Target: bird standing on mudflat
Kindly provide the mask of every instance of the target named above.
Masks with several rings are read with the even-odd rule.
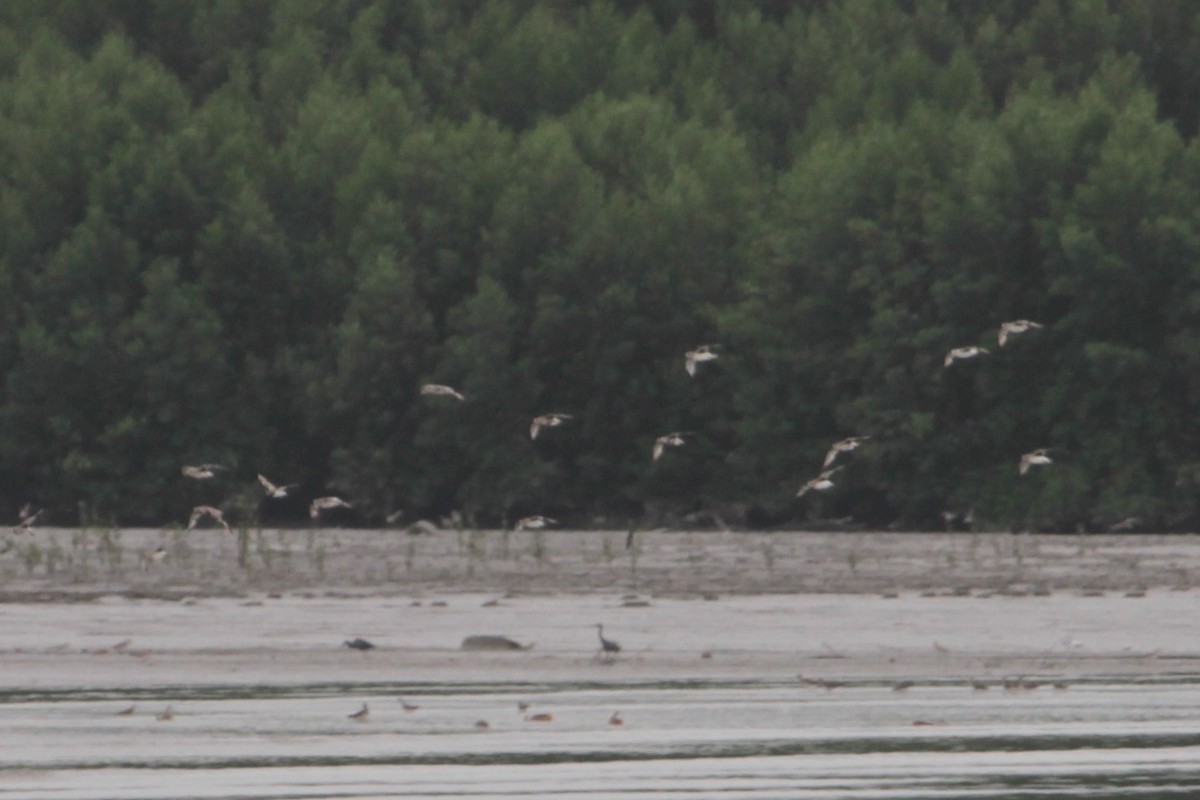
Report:
[[[600,645],[597,655],[608,659],[615,658],[617,654],[621,651],[621,646],[615,641],[605,638],[603,634],[603,624],[596,624]]]

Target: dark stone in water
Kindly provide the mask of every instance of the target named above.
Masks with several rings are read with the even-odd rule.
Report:
[[[473,635],[464,638],[461,645],[462,650],[520,650],[529,649],[532,645],[524,646],[517,642],[504,636],[490,635]]]

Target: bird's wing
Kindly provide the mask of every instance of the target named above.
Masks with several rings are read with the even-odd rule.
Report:
[[[273,493],[280,487],[277,487],[273,484],[262,474],[258,474],[258,480],[268,492]]]
[[[837,457],[838,453],[840,452],[839,448],[835,445],[828,450],[823,463],[823,467],[829,467]]]
[[[652,458],[653,462],[659,460],[664,450],[664,445],[661,439],[657,439],[653,447]]]
[[[532,422],[530,428],[530,439],[536,439],[540,430],[542,424],[539,419],[535,418]]]
[[[695,355],[690,352],[685,355],[685,369],[690,376],[694,376],[696,373],[696,364]]]

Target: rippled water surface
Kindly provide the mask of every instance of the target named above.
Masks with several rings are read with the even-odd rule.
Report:
[[[958,681],[920,683],[900,692],[887,682],[859,680],[832,690],[790,681],[723,681],[547,683],[316,683],[292,685],[178,685],[143,690],[79,689],[11,690],[0,694],[0,797],[43,798],[591,797],[716,798],[1200,798],[1200,679],[1186,676],[1133,682],[1094,678],[1058,688],[1006,691],[995,684],[984,692]],[[364,722],[348,717],[365,703],[370,713]],[[525,719],[538,712],[554,716],[549,723]],[[625,724],[608,724],[618,710]],[[174,719],[157,719],[169,707]]]

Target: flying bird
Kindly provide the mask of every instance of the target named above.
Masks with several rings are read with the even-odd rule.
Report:
[[[539,433],[543,427],[558,427],[574,417],[572,415],[554,412],[542,415],[536,417],[532,420],[530,430],[530,439],[537,439]]]
[[[676,447],[683,446],[686,442],[681,432],[673,432],[658,437],[655,441],[652,453],[652,460],[657,461],[663,454],[667,447]]]
[[[186,477],[199,480],[213,479],[216,475],[216,471],[226,469],[222,465],[214,464],[204,464],[200,465],[186,465],[181,468],[181,473]]]
[[[974,358],[991,352],[984,348],[972,346],[954,348],[947,353],[944,360],[944,367],[949,367],[956,360],[962,360]]]
[[[191,514],[187,528],[189,531],[195,528],[198,522],[205,517],[209,517],[222,526],[226,532],[231,532],[230,526],[225,521],[223,517],[223,512],[218,508],[206,505],[201,505],[194,508]]]
[[[33,511],[31,503],[25,503],[18,512],[18,524],[12,528],[13,533],[28,533],[33,525],[44,511],[44,509],[40,509]]]
[[[1037,322],[1022,319],[1002,323],[998,333],[998,343],[1001,347],[1005,346],[1009,336],[1026,332],[1032,329],[1036,329],[1045,327]]]
[[[685,368],[688,374],[694,377],[696,373],[698,364],[715,360],[720,356],[714,351],[719,345],[714,344],[699,345],[696,349],[685,352]]]
[[[826,454],[823,465],[825,467],[829,467],[841,453],[847,453],[856,449],[860,446],[862,442],[868,440],[870,436],[853,436],[834,443]]]
[[[834,474],[844,468],[842,467],[835,467],[835,468],[824,471],[818,476],[808,481],[803,485],[799,489],[796,496],[800,497],[813,490],[818,491],[826,491],[834,487],[835,485],[831,479]]]
[[[450,396],[460,401],[464,401],[466,397],[453,388],[447,385],[437,384],[425,384],[420,387],[420,392],[422,395],[437,396]]]
[[[543,529],[553,524],[557,524],[558,520],[540,515],[532,515],[518,520],[514,529],[518,531],[523,530],[538,530]]]
[[[289,489],[296,487],[298,484],[290,484],[279,486],[275,485],[262,474],[258,474],[258,479],[264,488],[268,496],[275,499],[281,499],[287,497]]]
[[[1040,448],[1029,453],[1022,455],[1019,464],[1019,475],[1025,475],[1031,467],[1047,465],[1053,463],[1051,458],[1048,456],[1049,448]]]
[[[328,496],[313,499],[310,504],[309,509],[311,519],[317,519],[323,511],[338,508],[354,508],[351,504],[336,496]]]

